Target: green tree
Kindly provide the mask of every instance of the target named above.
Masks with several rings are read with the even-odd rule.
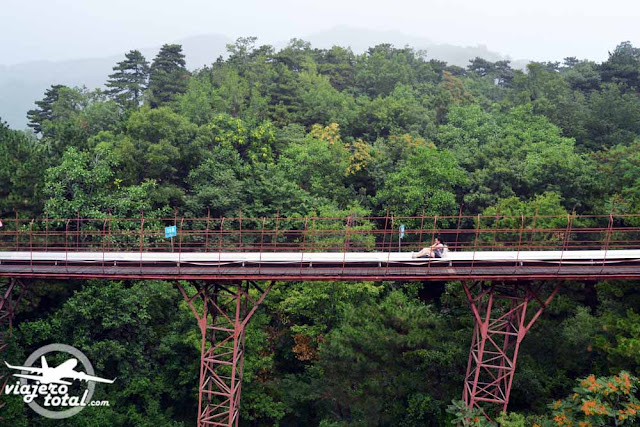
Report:
[[[350,129],[354,121],[357,108],[355,101],[352,96],[344,92],[341,92],[332,86],[328,77],[309,71],[304,71],[300,73],[300,96],[301,106],[299,117],[296,121],[306,126],[310,126],[317,123],[326,125],[332,123],[338,123],[342,129]]]
[[[465,196],[465,203],[472,213],[496,203],[498,199],[516,196],[527,200],[546,191],[555,192],[562,195],[564,204],[568,210],[589,208],[592,204],[591,189],[595,188],[596,173],[594,163],[584,155],[577,153],[572,139],[562,137],[560,129],[552,124],[544,117],[533,114],[530,106],[519,107],[502,114],[485,113],[477,106],[453,108],[448,117],[449,123],[439,129],[438,139],[443,147],[451,149],[468,172],[471,179],[471,189]]]
[[[314,54],[317,64],[318,73],[328,76],[329,81],[334,88],[339,91],[352,90],[354,85],[355,71],[355,56],[350,48],[345,48],[338,46],[334,46],[330,49],[326,50],[317,50]]]
[[[617,45],[613,52],[610,52],[608,60],[601,65],[601,74],[603,82],[622,83],[636,90],[640,89],[640,49],[634,47],[628,40]]]
[[[194,142],[199,128],[185,117],[178,114],[165,107],[151,109],[146,106],[131,114],[126,123],[126,135],[132,139],[136,151],[135,158],[139,166],[137,183],[147,179],[154,179],[160,184],[181,185],[182,181],[188,174],[190,169],[197,164],[200,153]]]
[[[529,201],[523,202],[517,197],[502,199],[494,206],[489,207],[482,212],[483,217],[480,224],[476,222],[475,227],[479,229],[517,230],[513,232],[504,232],[484,233],[479,236],[479,240],[493,246],[502,244],[510,246],[529,245],[541,245],[548,246],[561,243],[565,236],[554,231],[568,227],[568,214],[561,203],[561,196],[556,193],[546,192]],[[544,229],[551,229],[545,232]]]
[[[43,99],[35,102],[37,108],[27,111],[27,117],[29,121],[28,126],[32,128],[36,134],[43,134],[43,124],[47,121],[52,121],[55,117],[53,111],[53,104],[59,99],[59,91],[66,86],[62,85],[53,85],[45,91],[45,95]]]
[[[14,210],[25,216],[34,217],[40,213],[42,208],[42,195],[44,172],[49,161],[43,146],[34,136],[12,130],[0,119],[0,215],[12,214]]]
[[[585,93],[599,89],[601,81],[601,77],[598,66],[595,62],[586,60],[578,60],[575,58],[565,58],[564,63],[565,64],[561,71],[568,83],[573,90],[579,90]]]
[[[109,153],[96,153],[94,157],[89,154],[70,147],[64,153],[60,164],[47,169],[44,185],[44,193],[47,198],[45,204],[45,211],[53,218],[71,218],[77,215],[87,218],[105,218],[109,212],[115,216],[130,218],[139,216],[141,211],[146,211],[145,215],[153,217],[153,207],[150,195],[156,183],[152,181],[146,181],[139,185],[123,187],[115,177],[115,171],[119,160]]]
[[[467,66],[467,70],[471,72],[476,74],[481,77],[485,77],[493,73],[496,69],[495,64],[480,57],[477,57],[468,61],[471,63]]]
[[[186,92],[179,100],[179,110],[181,114],[188,118],[191,122],[201,126],[211,121],[217,111],[225,111],[225,103],[220,93],[213,80],[213,74],[212,70],[206,68],[192,75],[189,80]]]
[[[371,99],[361,96],[356,99],[359,109],[359,113],[352,128],[352,135],[367,140],[374,140],[380,137],[386,138],[390,135],[408,133],[427,136],[435,132],[436,116],[428,103],[431,99],[421,96],[420,92],[407,85],[398,84],[389,96]]]
[[[472,101],[472,96],[466,92],[461,80],[450,73],[444,70],[442,79],[438,85],[434,100],[434,106],[436,110],[436,119],[438,123],[444,123],[446,115],[451,107],[455,105],[466,104]]]
[[[587,133],[585,147],[593,151],[600,150],[618,144],[629,144],[640,134],[640,107],[637,94],[627,92],[617,84],[605,84],[600,91],[595,91],[590,94],[587,101],[589,112],[584,125]]]
[[[585,94],[580,92],[571,90],[570,81],[555,69],[551,70],[545,63],[530,63],[527,67],[527,73],[515,72],[513,83],[514,90],[509,98],[517,105],[531,105],[533,113],[545,115],[553,123],[561,128],[564,136],[577,138],[577,144],[582,144],[587,137],[585,126],[588,114],[588,108],[585,104]]]
[[[598,166],[599,172],[603,182],[603,189],[608,198],[609,211],[624,213],[636,212],[640,206],[640,141],[636,141],[628,145],[624,144],[619,144],[599,152],[591,154]]]
[[[304,140],[290,144],[281,155],[279,165],[294,182],[311,195],[321,200],[322,204],[329,200],[334,200],[344,206],[349,198],[350,193],[345,186],[345,179],[349,165],[349,153],[339,134],[339,126],[335,123],[325,127],[314,125],[311,131]]]
[[[218,146],[211,149],[199,165],[190,171],[187,181],[190,187],[189,193],[186,200],[186,205],[191,214],[197,217],[206,216],[208,208],[212,217],[235,216],[240,208],[244,205],[244,200],[242,177],[243,170],[240,158],[237,152],[227,147]]]
[[[423,214],[428,215],[454,215],[459,205],[456,199],[456,189],[464,185],[467,181],[464,171],[459,165],[454,155],[447,151],[431,146],[418,145],[408,157],[405,163],[401,164],[396,171],[390,173],[384,178],[384,182],[375,197],[374,201],[381,211],[387,207],[390,213],[399,216],[419,216]]]
[[[262,163],[258,163],[251,166],[243,183],[245,200],[251,203],[245,203],[243,209],[247,217],[259,218],[264,217],[272,217],[278,214],[284,217],[308,215],[314,205],[318,205],[318,201],[314,199],[304,190],[279,166]]]
[[[325,420],[348,424],[379,425],[399,424],[413,426],[444,425],[446,403],[459,392],[452,385],[460,375],[457,368],[466,355],[458,345],[460,337],[453,333],[447,334],[446,321],[432,307],[419,302],[400,291],[393,291],[378,301],[366,301],[357,305],[343,304],[340,311],[341,319],[340,325],[327,334],[320,348],[319,372],[322,376],[318,385],[317,396],[325,408]]]
[[[123,109],[131,109],[139,107],[142,101],[142,96],[147,87],[147,83],[149,78],[149,65],[142,54],[137,50],[133,50],[125,54],[126,59],[118,63],[113,69],[114,73],[110,75],[106,85],[109,89],[109,93]]]
[[[54,93],[49,93],[46,99],[41,101],[42,107],[39,114],[45,117],[38,125],[42,135],[41,141],[47,148],[51,156],[58,159],[69,145],[82,149],[89,148],[89,139],[101,131],[116,131],[121,124],[121,113],[114,101],[106,99],[105,94],[99,90],[90,91],[85,88],[71,88],[64,86],[59,86]]]
[[[372,97],[389,95],[398,84],[412,85],[416,78],[415,68],[420,64],[425,65],[424,52],[416,52],[411,48],[397,49],[389,44],[381,44],[369,49],[366,53],[357,57],[355,68],[355,82],[359,92]]]
[[[298,72],[290,69],[285,60],[274,64],[273,68],[274,74],[267,91],[269,114],[270,118],[277,124],[285,124],[293,121],[301,109],[299,97]]]
[[[118,379],[112,386],[97,386],[96,397],[110,401],[111,407],[89,408],[64,422],[68,426],[105,425],[151,425],[178,426],[194,424],[197,401],[193,386],[197,383],[199,346],[191,313],[186,304],[177,304],[181,297],[176,289],[163,282],[137,282],[130,284],[113,281],[94,281],[85,284],[69,298],[35,320],[25,321],[20,326],[17,338],[25,349],[34,349],[52,342],[62,342],[73,346],[85,353],[102,377]],[[47,420],[34,414],[29,416],[29,425],[56,426],[60,420]],[[27,414],[16,414],[16,423]],[[4,419],[5,424],[15,425],[13,420]],[[168,405],[160,402],[176,402],[176,406]]]
[[[161,47],[159,52],[151,64],[149,78],[150,104],[151,108],[156,108],[166,104],[171,104],[177,99],[178,95],[185,94],[187,87],[189,74],[185,66],[185,58],[182,52],[182,46],[177,44],[166,44]]]
[[[625,313],[620,313],[621,310],[615,310],[609,309],[604,312],[599,320],[602,326],[594,338],[594,347],[599,350],[605,355],[608,368],[608,371],[628,370],[635,374],[640,374],[640,332],[640,315],[631,308],[628,308]],[[619,307],[624,304],[618,304]]]

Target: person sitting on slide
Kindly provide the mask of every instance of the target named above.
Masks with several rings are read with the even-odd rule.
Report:
[[[436,237],[433,245],[424,248],[416,254],[412,254],[412,258],[441,258],[444,250],[444,246],[442,242]]]

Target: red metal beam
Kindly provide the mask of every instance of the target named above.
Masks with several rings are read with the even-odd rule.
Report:
[[[209,283],[202,285],[196,285],[196,292],[191,294],[178,282],[177,286],[196,318],[201,332],[201,357],[198,408],[198,426],[222,426],[229,427],[238,425],[243,371],[244,355],[245,328],[250,319],[271,289],[273,281],[263,291],[256,283],[247,282],[243,283]]]
[[[568,273],[559,275],[555,274],[482,274],[431,274],[427,275],[413,274],[394,275],[374,274],[345,274],[341,275],[331,274],[269,274],[191,274],[187,273],[173,274],[158,274],[151,272],[126,274],[72,273],[62,273],[0,272],[0,277],[11,277],[27,279],[59,279],[82,280],[92,279],[115,280],[179,280],[194,281],[198,280],[215,281],[242,281],[246,280],[261,281],[276,280],[286,282],[311,281],[329,281],[344,282],[367,281],[433,281],[437,282],[463,280],[499,281],[508,282],[539,281],[550,280],[554,281],[597,280],[635,280],[640,279],[640,268],[639,271],[607,274],[601,273],[594,274]]]
[[[555,287],[545,299],[540,298],[540,288],[529,284],[519,284],[507,287],[495,285],[485,285],[479,281],[470,286],[463,281],[463,287],[472,311],[474,322],[474,328],[463,393],[463,399],[469,408],[479,408],[489,418],[492,409],[499,411],[506,411],[509,399],[519,351],[519,346],[526,334],[557,293],[559,286]],[[532,308],[531,303],[537,305]]]

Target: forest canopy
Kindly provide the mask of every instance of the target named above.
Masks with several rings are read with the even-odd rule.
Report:
[[[533,62],[522,71],[505,62],[474,58],[465,69],[430,58],[428,52],[379,44],[360,54],[339,46],[321,50],[298,38],[279,50],[247,36],[228,46],[228,55],[201,69],[187,71],[181,45],[166,44],[151,61],[136,50],[127,52],[105,80],[104,90],[52,85],[28,113],[30,132],[11,129],[0,120],[0,218],[137,216],[234,217],[240,209],[245,217],[281,216],[422,215],[492,214],[502,209],[520,213],[584,214],[639,213],[640,207],[640,49],[624,41],[601,63],[569,57],[562,62]],[[296,283],[276,287],[249,325],[241,412],[244,425],[442,425],[456,419],[454,401],[460,398],[472,327],[464,295],[456,284],[400,283]],[[9,351],[19,360],[44,343],[61,342],[81,347],[106,377],[123,379],[118,387],[100,389],[113,406],[80,413],[68,425],[86,425],[90,418],[102,425],[191,425],[195,421],[200,338],[193,318],[176,290],[161,282],[92,281],[40,283],[18,313],[19,325]],[[572,411],[575,422],[596,422],[570,400],[575,388],[590,402],[607,403],[613,411],[633,409],[637,398],[611,401],[588,390],[590,382],[605,384],[624,370],[635,394],[640,373],[640,300],[632,282],[569,283],[524,341],[505,425],[559,425],[558,418]],[[13,425],[54,425],[23,410],[20,399],[9,399],[6,418]],[[621,422],[633,423],[636,416],[629,411]]]

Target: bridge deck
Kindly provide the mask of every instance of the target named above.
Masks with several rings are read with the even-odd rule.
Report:
[[[0,276],[14,276],[40,278],[124,278],[138,279],[271,280],[438,280],[481,279],[489,280],[562,279],[640,278],[640,250],[568,250],[564,251],[487,251],[451,252],[442,258],[412,258],[410,252],[143,252],[70,252],[8,251],[0,252]]]

